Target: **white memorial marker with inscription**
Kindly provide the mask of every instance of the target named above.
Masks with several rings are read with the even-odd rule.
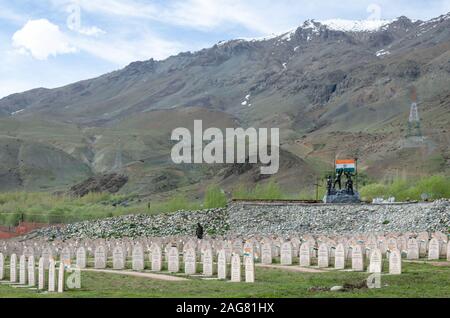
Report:
[[[401,258],[401,254],[399,250],[397,249],[395,249],[391,251],[389,257],[389,273],[393,275],[397,275],[401,274],[402,270]]]
[[[364,262],[362,250],[362,247],[358,244],[359,245],[354,245],[352,248],[352,270],[357,271],[363,271],[364,269]]]
[[[262,245],[262,249],[261,254],[262,252],[262,257],[261,261],[263,265],[264,264],[268,265],[272,264],[272,244],[269,242],[264,242]]]
[[[10,259],[10,282],[12,283],[16,283],[17,281],[17,273],[16,269],[17,265],[17,255],[15,254],[11,254]]]
[[[125,254],[123,249],[122,246],[118,245],[113,250],[113,269],[118,270],[123,270],[125,267]]]
[[[52,257],[49,261],[49,272],[48,279],[49,277],[48,287],[48,291],[51,292],[55,292],[55,262],[53,258]]]
[[[64,290],[64,285],[65,281],[64,280],[64,276],[65,266],[63,262],[60,262],[58,274],[58,293],[62,293]]]
[[[439,260],[439,249],[440,251],[439,241],[436,239],[434,238],[430,240],[428,247],[428,260]]]
[[[419,245],[416,239],[414,238],[412,238],[408,240],[407,245],[407,259],[410,260],[418,260],[419,258]]]
[[[4,258],[3,253],[0,253],[0,280],[3,280],[4,278]]]
[[[45,267],[44,265],[45,261],[43,257],[42,256],[39,260],[38,269],[38,288],[39,290],[43,290],[45,287]]]
[[[203,275],[208,276],[213,276],[213,260],[212,249],[210,248],[208,248],[204,250],[203,255]]]
[[[162,269],[162,252],[161,248],[159,244],[154,243],[151,247],[151,270],[154,271],[161,271]]]
[[[345,269],[345,246],[341,243],[342,244],[338,244],[335,251],[335,269],[336,269],[340,270]]]
[[[78,267],[82,269],[86,268],[86,251],[84,247],[79,247],[76,251],[76,263],[77,267]]]
[[[328,268],[329,266],[329,249],[327,244],[325,243],[321,243],[323,244],[320,244],[318,252],[318,267],[321,268]]]
[[[241,260],[239,254],[237,254],[233,253],[231,261],[231,281],[234,282],[240,282],[241,280]]]
[[[220,249],[218,255],[218,279],[226,279],[227,275],[227,264],[226,253],[225,249]]]
[[[254,271],[255,273],[254,266],[254,259],[252,254],[251,257],[246,257],[245,260],[245,282],[248,283],[254,283],[255,281],[255,276]]]
[[[36,285],[35,278],[35,263],[34,256],[32,255],[28,257],[28,285],[33,287]]]
[[[171,273],[175,273],[179,272],[179,255],[178,248],[173,246],[169,248],[168,253],[168,271]]]
[[[144,253],[142,245],[138,244],[134,246],[132,252],[132,269],[135,271],[143,271],[145,266],[144,261]]]
[[[308,243],[306,242],[307,243],[303,243],[300,248],[300,266],[303,267],[307,267],[311,266],[311,260],[310,247]]]
[[[184,256],[185,274],[188,275],[194,275],[196,272],[196,252],[194,247],[190,246],[189,246],[185,249]]]
[[[97,269],[105,269],[106,267],[106,260],[107,258],[106,253],[106,249],[103,245],[99,245],[95,250],[94,257],[94,268]]]
[[[19,282],[21,285],[25,285],[27,281],[26,270],[26,256],[22,254],[19,260]]]
[[[381,273],[382,271],[382,254],[380,249],[375,249],[371,251],[370,259],[369,272],[370,273]]]
[[[292,243],[290,242],[284,242],[281,247],[281,265],[292,265],[292,256],[293,255],[292,248]]]

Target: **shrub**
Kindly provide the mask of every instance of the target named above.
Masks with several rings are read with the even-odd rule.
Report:
[[[223,190],[216,186],[212,186],[207,189],[206,194],[204,200],[204,208],[208,209],[215,208],[222,208],[226,206],[227,204],[227,199],[225,194]]]

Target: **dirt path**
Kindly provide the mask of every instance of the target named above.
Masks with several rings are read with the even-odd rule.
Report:
[[[290,271],[296,272],[313,273],[323,273],[327,271],[312,268],[308,268],[296,266],[290,266],[274,265],[256,264],[256,266],[261,268],[276,269]]]
[[[180,281],[188,281],[188,279],[180,277],[177,277],[169,275],[160,274],[143,272],[123,271],[117,270],[95,269],[83,269],[82,271],[96,272],[112,274],[139,277],[152,279],[156,280],[169,281],[179,282]]]

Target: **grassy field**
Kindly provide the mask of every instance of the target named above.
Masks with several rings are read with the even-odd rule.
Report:
[[[312,287],[324,287],[328,288],[338,285],[359,285],[368,277],[368,273],[341,272],[331,271],[324,273],[302,273],[283,270],[256,268],[256,282],[252,284],[221,281],[202,280],[201,278],[192,278],[187,281],[177,282],[158,281],[149,279],[112,274],[88,272],[82,272],[82,289],[74,291],[67,291],[62,294],[39,292],[32,290],[20,288],[14,288],[7,285],[0,285],[0,298],[10,297],[15,298],[21,297],[32,298],[63,297],[76,298],[95,297],[106,298],[111,297],[130,298],[377,298],[381,297],[424,298],[450,297],[450,266],[435,266],[428,264],[404,263],[403,274],[395,276],[387,275],[382,275],[382,289],[369,289],[365,288],[342,292],[318,291],[311,290]]]

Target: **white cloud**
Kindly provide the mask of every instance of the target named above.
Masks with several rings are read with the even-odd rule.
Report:
[[[70,45],[66,36],[62,33],[57,25],[53,24],[46,19],[40,19],[38,20],[30,20],[18,31],[12,36],[13,46],[20,51],[19,52],[32,54],[30,55],[39,60],[45,60],[50,56],[55,56],[59,54],[64,54],[76,52],[76,48]]]

